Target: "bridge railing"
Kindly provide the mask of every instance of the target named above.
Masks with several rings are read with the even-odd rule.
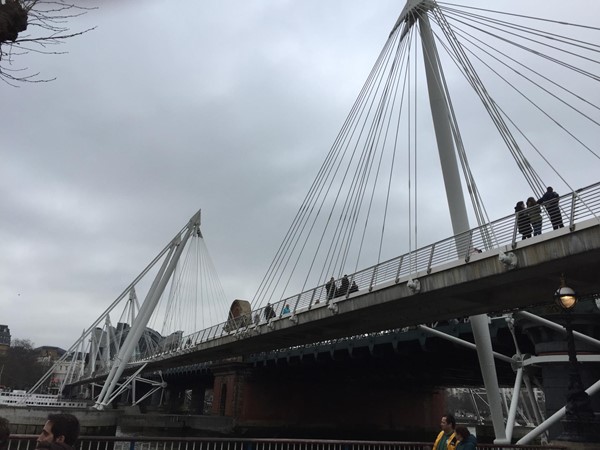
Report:
[[[346,282],[341,278],[335,279],[335,288],[330,288],[326,283],[256,310],[251,313],[191,334],[172,344],[170,348],[151,354],[141,355],[136,361],[171,356],[175,353],[190,351],[198,344],[232,333],[241,338],[266,323],[285,318],[294,320],[297,313],[305,310],[327,306],[333,307],[334,302],[372,291],[383,285],[405,281],[416,275],[429,274],[432,270],[445,264],[463,261],[468,262],[479,254],[505,246],[516,248],[522,239],[518,226],[516,214],[512,214],[493,222],[432,244],[349,275]],[[557,204],[564,227],[574,230],[577,223],[592,218],[597,219],[600,215],[600,182],[560,197]],[[547,205],[540,205],[539,210],[543,218],[541,230],[542,234],[554,230],[557,221],[555,216],[553,222],[548,212],[553,210]],[[357,286],[356,290],[352,289],[353,283]],[[533,210],[526,210],[527,215]],[[537,235],[532,239],[540,239]]]
[[[167,437],[163,438],[153,437],[82,437],[75,447],[79,450],[431,450],[432,442],[373,441],[335,440],[292,439],[242,439],[220,438],[175,438]],[[563,446],[521,445],[478,444],[477,448],[481,450],[506,450],[510,449],[533,450],[568,450]],[[8,450],[35,450],[37,436],[26,435],[17,435],[10,438]]]

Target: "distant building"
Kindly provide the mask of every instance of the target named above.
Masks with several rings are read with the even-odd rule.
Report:
[[[51,346],[42,346],[36,348],[35,351],[38,357],[38,362],[45,364],[54,363],[54,361],[63,356],[66,351],[62,348]]]
[[[6,354],[11,343],[11,337],[10,330],[7,325],[0,325],[0,354]]]
[[[84,363],[84,359],[80,353],[72,353],[63,361],[57,364],[57,361],[67,353],[63,348],[51,346],[42,346],[35,349],[38,356],[37,361],[47,368],[53,367],[53,371],[50,377],[47,392],[50,394],[57,394],[66,378],[71,379],[83,370]]]

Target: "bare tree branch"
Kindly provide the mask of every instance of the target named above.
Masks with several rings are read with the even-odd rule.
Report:
[[[20,83],[35,83],[52,81],[56,78],[41,78],[39,72],[33,73],[26,67],[16,67],[14,62],[30,52],[54,55],[67,53],[63,51],[49,50],[50,46],[62,45],[68,39],[79,36],[96,28],[94,27],[78,31],[70,31],[69,22],[96,8],[79,6],[66,0],[0,0],[0,80],[11,86],[16,86]]]

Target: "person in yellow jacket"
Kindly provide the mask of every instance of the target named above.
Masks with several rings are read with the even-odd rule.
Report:
[[[458,443],[456,439],[454,429],[455,431],[456,421],[452,414],[445,414],[441,420],[440,426],[442,431],[439,433],[436,439],[432,450],[455,450]]]

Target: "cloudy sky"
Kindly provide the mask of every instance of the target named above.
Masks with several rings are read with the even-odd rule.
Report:
[[[9,325],[14,338],[29,338],[37,345],[68,346],[105,309],[198,209],[202,209],[202,231],[228,299],[251,298],[403,7],[403,1],[324,0],[225,0],[187,1],[144,0],[95,2],[96,9],[70,23],[73,30],[98,28],[63,44],[64,55],[27,54],[15,62],[56,81],[12,87],[0,84],[4,112],[0,127],[0,323]],[[510,214],[521,187],[516,169],[500,155],[479,156],[482,189],[491,198],[487,209],[492,219]],[[525,14],[536,14],[534,7],[544,4],[544,16],[598,26],[599,6],[593,0],[570,2],[579,6],[565,11],[564,1],[522,2],[506,1]],[[564,176],[577,188],[597,181],[598,159],[583,161],[566,154]],[[449,235],[450,226],[430,227],[442,234],[420,235],[423,245]],[[446,201],[442,192],[432,194],[431,202]],[[496,7],[498,2],[480,0],[477,4]],[[561,194],[568,189],[557,182]],[[435,216],[421,218],[431,224]]]

